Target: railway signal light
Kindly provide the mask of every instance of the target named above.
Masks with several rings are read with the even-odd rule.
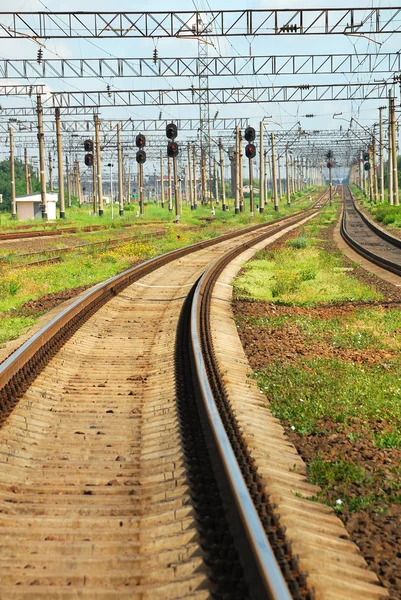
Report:
[[[255,129],[252,127],[248,126],[245,131],[244,137],[247,142],[252,142],[255,140],[256,134]]]
[[[172,123],[171,123],[166,126],[166,135],[170,140],[174,140],[177,137],[178,133],[177,127],[176,124]]]
[[[91,139],[87,139],[84,143],[84,149],[87,154],[85,155],[84,160],[86,166],[89,167],[93,166],[94,162],[93,151],[93,142]]]
[[[328,161],[327,164],[327,168],[331,169],[334,165],[335,164],[331,161]]]
[[[371,167],[370,168],[370,164],[371,163],[367,162],[364,165],[364,169],[365,171],[369,171]]]
[[[366,162],[368,162],[370,157],[369,155],[369,151],[368,153],[367,151],[363,153],[363,160]]]
[[[363,151],[364,170],[367,171],[371,170],[370,169],[370,155],[369,151],[365,151],[364,153]]]
[[[136,160],[138,164],[144,164],[146,161],[146,152],[143,150],[138,150],[136,154]]]
[[[167,149],[167,156],[173,158],[178,156],[179,150],[178,144],[174,141],[170,141],[168,144]]]
[[[84,160],[86,166],[89,167],[93,166],[94,162],[94,159],[93,154],[86,154]]]
[[[136,146],[141,149],[142,148],[146,146],[146,139],[144,135],[142,134],[138,134],[136,137]]]
[[[253,159],[256,155],[256,148],[254,144],[250,143],[246,146],[245,151],[246,157],[249,159]]]
[[[86,139],[84,143],[84,148],[85,152],[93,152],[93,141],[90,139]]]

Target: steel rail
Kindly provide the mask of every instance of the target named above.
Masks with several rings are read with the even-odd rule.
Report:
[[[221,484],[221,492],[225,497],[226,505],[231,508],[233,521],[237,524],[237,529],[234,533],[246,571],[246,577],[254,598],[266,600],[290,600],[292,597],[265,532],[256,507],[261,504],[260,499],[261,489],[255,490],[255,479],[246,481],[238,460],[238,451],[235,453],[227,431],[235,420],[221,380],[214,354],[209,323],[210,304],[212,291],[220,274],[229,263],[246,249],[271,236],[271,232],[265,232],[253,240],[225,253],[213,262],[195,285],[191,309],[190,326],[190,347],[199,393],[198,403],[205,435],[213,452],[214,468]],[[322,206],[327,190],[314,205]],[[289,226],[285,222],[278,230],[283,230]]]
[[[390,271],[399,276],[401,276],[401,265],[389,260],[374,253],[366,248],[352,237],[347,230],[347,221],[345,207],[343,207],[343,210],[340,227],[340,233],[345,242],[359,254],[371,262],[386,270]],[[356,206],[351,190],[348,187],[348,191],[350,195],[353,206],[358,214],[372,231],[379,237],[390,243],[398,248],[401,248],[401,241],[388,234],[376,226],[366,218]]]

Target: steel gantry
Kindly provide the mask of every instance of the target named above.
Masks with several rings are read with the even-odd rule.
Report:
[[[202,21],[202,13],[198,11],[124,12],[79,11],[75,12],[0,12],[0,38],[17,38],[28,37],[36,39],[77,38],[194,38],[207,35],[206,27],[213,26],[213,36],[319,35],[324,34],[390,34],[400,31],[399,15],[401,7],[378,7],[374,8],[337,8],[216,10],[208,12],[208,23]]]
[[[395,84],[391,82],[382,81],[378,82],[357,83],[286,86],[259,86],[219,88],[208,88],[208,95],[210,104],[227,104],[277,102],[290,102],[352,100],[381,99],[387,98],[389,89],[394,88]],[[61,108],[65,107],[88,108],[115,106],[161,106],[198,105],[202,97],[203,90],[194,87],[183,89],[143,90],[94,91],[60,92],[52,92],[50,98],[43,104]]]
[[[0,77],[5,79],[34,78],[72,78],[147,77],[198,77],[202,76],[217,77],[227,76],[298,75],[371,73],[392,73],[401,71],[401,54],[398,52],[380,53],[343,54],[253,56],[249,57],[235,56],[214,56],[171,58],[158,56],[157,60],[146,58],[50,58],[42,59],[40,64],[34,59],[0,59]]]

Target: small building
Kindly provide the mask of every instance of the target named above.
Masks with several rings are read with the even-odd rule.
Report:
[[[19,220],[24,220],[41,219],[42,217],[41,202],[41,194],[39,193],[32,194],[16,197],[17,216]],[[58,194],[50,193],[46,193],[46,212],[48,220],[56,220],[56,206],[58,198]]]

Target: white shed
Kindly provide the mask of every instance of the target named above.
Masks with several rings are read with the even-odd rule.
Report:
[[[20,220],[42,219],[41,202],[41,194],[39,193],[32,194],[16,197],[17,213],[19,221]],[[46,211],[48,220],[56,220],[56,205],[58,198],[58,194],[50,193],[46,193]]]

